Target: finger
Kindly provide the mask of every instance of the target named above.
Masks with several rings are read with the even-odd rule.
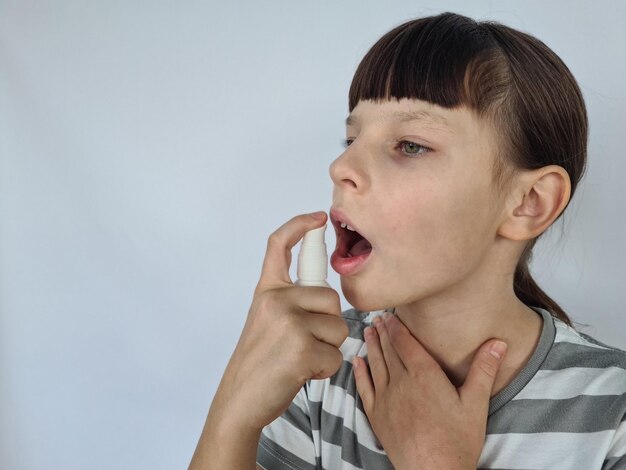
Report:
[[[365,328],[364,332],[368,353],[369,366],[376,390],[382,390],[389,383],[389,376],[387,368],[376,331],[375,327],[370,326]]]
[[[402,374],[407,373],[403,363],[399,357],[396,351],[386,327],[385,323],[381,317],[375,317],[374,322],[376,327],[384,357],[390,377],[390,382]]]
[[[316,380],[328,378],[335,374],[340,368],[344,361],[342,352],[337,348],[321,342],[315,342],[306,352],[304,362],[309,365],[308,377],[306,379],[310,378]]]
[[[483,344],[479,349],[475,355],[464,384],[460,387],[459,392],[460,398],[462,402],[468,405],[471,403],[473,407],[479,406],[482,414],[486,417],[488,411],[489,401],[497,373],[503,361],[503,358],[506,351],[506,343],[498,340],[490,340]],[[504,347],[498,348],[497,343],[501,343]]]
[[[374,408],[375,398],[375,390],[367,366],[362,358],[355,357],[353,361],[353,369],[355,377],[355,382],[358,393],[363,403],[363,409],[369,417]]]
[[[339,293],[334,289],[329,287],[313,286],[300,286],[294,285],[284,289],[283,292],[287,301],[298,306],[308,312],[331,314],[341,318],[341,306]]]
[[[409,329],[404,324],[395,314],[385,313],[384,318],[390,337],[396,351],[405,368],[410,371],[439,370],[443,374],[439,365],[426,349],[422,345],[411,333]]]
[[[346,322],[343,318],[339,318],[335,316],[321,313],[314,313],[303,311],[301,318],[305,324],[305,328],[318,340],[329,344],[339,348],[349,335],[349,328]]]
[[[307,231],[320,227],[326,223],[326,213],[324,212],[322,218],[316,218],[311,214],[304,214],[295,216],[272,233],[268,239],[267,247],[262,269],[261,277],[254,293],[288,284],[293,284],[289,275],[289,270],[291,262],[291,250],[303,237]]]

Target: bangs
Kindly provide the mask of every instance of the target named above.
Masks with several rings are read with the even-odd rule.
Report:
[[[405,98],[422,100],[448,109],[464,105],[482,114],[487,103],[481,101],[480,95],[485,95],[477,87],[490,82],[483,80],[472,80],[472,69],[480,68],[480,64],[493,58],[492,52],[497,52],[498,47],[488,30],[472,19],[449,13],[443,13],[437,16],[412,20],[395,27],[379,39],[366,54],[356,70],[349,92],[349,111],[353,110],[360,100],[380,101]]]

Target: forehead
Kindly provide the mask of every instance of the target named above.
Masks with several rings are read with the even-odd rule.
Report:
[[[379,125],[389,124],[418,123],[453,134],[461,134],[468,130],[479,125],[478,120],[472,112],[464,106],[453,109],[447,109],[421,100],[402,98],[404,99],[378,102],[367,100],[361,100],[346,119],[346,126],[351,127],[361,126],[367,123],[375,123]]]

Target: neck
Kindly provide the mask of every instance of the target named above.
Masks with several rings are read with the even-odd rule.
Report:
[[[509,384],[527,363],[537,346],[542,330],[542,318],[533,310],[522,303],[513,293],[511,288],[509,295],[489,301],[479,300],[472,303],[465,297],[460,303],[448,300],[444,303],[431,299],[396,307],[394,312],[439,364],[453,385],[460,387],[464,382],[475,354],[482,344],[493,337],[504,340],[508,346],[506,355],[497,375],[491,395],[493,396]]]

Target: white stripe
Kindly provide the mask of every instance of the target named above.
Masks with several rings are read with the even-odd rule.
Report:
[[[610,430],[592,433],[545,433],[523,434],[514,433],[506,434],[490,434],[486,436],[485,444],[478,464],[479,468],[536,469],[598,469],[602,466],[613,431]]]
[[[281,447],[314,466],[316,465],[315,450],[313,442],[309,436],[280,416],[277,419],[262,429],[262,433],[269,439]]]
[[[312,402],[323,402],[326,388],[330,386],[330,378],[320,380],[312,380],[309,382],[308,393],[308,400]]]
[[[563,342],[581,345],[593,348],[604,350],[612,350],[609,348],[603,347],[590,342],[582,337],[574,330],[567,325],[563,324],[564,325],[556,325],[556,333],[554,342],[557,343]]]
[[[610,458],[619,457],[626,455],[626,421],[623,421],[619,426],[614,436],[607,454],[606,458]]]
[[[348,336],[341,345],[339,349],[342,353],[345,360],[350,361],[361,349],[365,344],[365,342],[359,339]]]
[[[346,461],[342,460],[342,452],[341,447],[331,444],[325,441],[322,441],[322,467],[327,469],[348,470],[362,470],[361,467],[357,467],[353,465]],[[337,466],[340,461],[341,465]]]
[[[560,370],[539,370],[529,383],[512,400],[527,399],[567,399],[582,395],[600,396],[605,395],[621,395],[626,389],[626,370],[616,367],[598,368],[573,367]]]
[[[385,309],[382,310],[374,311],[369,312],[363,319],[362,322],[368,325],[372,323],[374,319],[375,318],[383,315],[385,311]]]

